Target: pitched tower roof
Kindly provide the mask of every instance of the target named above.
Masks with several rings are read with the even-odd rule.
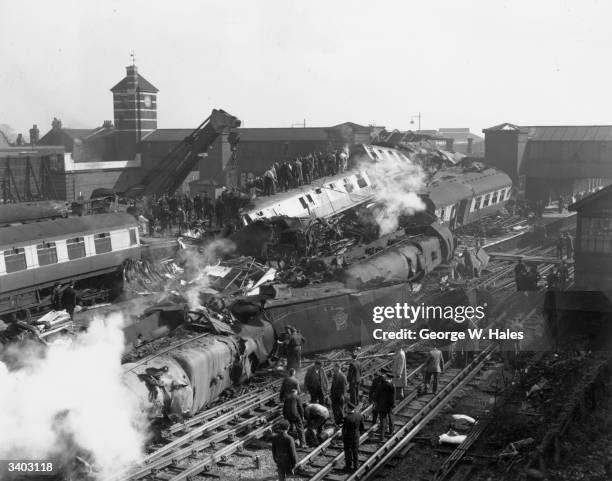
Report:
[[[147,80],[143,76],[139,74],[135,65],[126,66],[126,77],[109,90],[114,93],[119,92],[126,92],[131,89],[138,87],[141,92],[157,93],[158,89]]]

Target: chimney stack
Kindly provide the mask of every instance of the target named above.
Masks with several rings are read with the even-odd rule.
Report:
[[[55,117],[54,118],[52,122],[52,129],[57,130],[55,129],[60,129],[62,128],[62,124],[61,120]]]
[[[113,128],[113,125],[111,120],[105,120],[103,123],[103,127],[105,130],[109,130]]]
[[[38,129],[36,124],[34,124],[32,128],[29,130],[30,140],[31,145],[35,145],[38,143],[39,139],[39,129]]]
[[[473,140],[475,139],[467,137],[467,153],[470,154],[473,152]]]
[[[24,145],[23,136],[20,132],[17,137],[15,142],[17,146],[22,146]]]

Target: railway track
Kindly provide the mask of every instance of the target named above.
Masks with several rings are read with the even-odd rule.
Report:
[[[378,441],[380,425],[368,423],[366,430],[360,437],[359,456],[360,467],[353,473],[343,471],[344,452],[341,444],[334,443],[338,436],[320,446],[299,462],[299,467],[313,469],[315,473],[308,473],[310,481],[352,481],[368,479],[390,460],[401,453],[426,424],[437,415],[454,396],[481,371],[486,367],[496,348],[492,343],[463,369],[451,368],[445,371],[438,381],[440,389],[436,394],[419,395],[417,388],[410,392],[393,410],[394,424],[394,433],[385,441]],[[369,408],[364,411],[368,415]]]
[[[191,479],[200,473],[221,476],[213,472],[225,465],[231,455],[241,452],[246,445],[264,435],[276,421],[282,418],[282,407],[274,403],[281,381],[277,380],[218,406],[212,407],[181,423],[172,425],[162,433],[167,442],[147,455],[140,465],[116,474],[106,481],[122,481],[142,479],[171,480],[175,481]],[[305,470],[320,466],[311,479],[328,479],[337,481],[341,479],[364,479],[379,470],[381,466],[401,451],[428,421],[434,417],[458,391],[485,367],[495,346],[490,346],[464,369],[452,368],[442,375],[439,382],[441,389],[436,396],[428,395],[419,397],[414,381],[421,369],[422,353],[407,353],[407,367],[413,389],[396,408],[395,424],[396,432],[382,447],[373,446],[377,425],[370,425],[364,434],[360,459],[363,463],[359,472],[338,478],[337,465],[343,458],[343,453],[336,445],[339,439],[338,431],[329,439],[309,453],[300,462],[299,467]],[[371,376],[378,370],[388,368],[393,344],[389,343],[383,346],[368,346],[362,350],[364,377]],[[494,275],[496,280],[505,280],[492,290],[500,295],[513,283],[512,268],[501,263],[491,275],[478,279],[475,283],[486,286]],[[331,363],[341,358],[342,352],[337,352],[325,359]],[[429,292],[424,292],[417,298],[418,302],[428,296]],[[372,408],[368,407],[363,413],[368,414]],[[516,299],[519,304],[525,300]]]
[[[146,456],[140,465],[119,472],[108,478],[107,481],[122,481],[144,479],[186,480],[202,472],[209,472],[213,467],[226,462],[229,456],[242,450],[246,444],[261,437],[274,423],[282,418],[282,405],[275,403],[282,380],[278,380],[271,383],[265,388],[245,394],[223,405],[206,410],[182,423],[175,424],[163,432],[168,442]],[[362,352],[365,357],[362,366],[364,376],[372,375],[389,364],[392,345],[387,345],[387,354],[377,351],[378,357],[367,357],[370,352],[374,352],[375,346],[366,347]],[[422,355],[414,352],[414,357],[407,360],[407,365],[418,369],[422,363]],[[327,358],[326,372],[331,370],[331,364],[338,358],[342,356],[342,352],[337,352]]]

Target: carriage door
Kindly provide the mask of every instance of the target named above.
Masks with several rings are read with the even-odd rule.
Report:
[[[455,220],[455,228],[457,228],[462,226],[465,219],[466,213],[467,207],[468,209],[468,203],[472,200],[470,199],[463,199],[459,204],[459,206]]]

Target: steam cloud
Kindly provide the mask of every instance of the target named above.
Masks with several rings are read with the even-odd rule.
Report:
[[[185,272],[191,279],[188,284],[188,288],[182,292],[188,304],[190,310],[197,310],[201,307],[200,300],[200,293],[210,290],[210,279],[206,272],[209,267],[216,264],[222,257],[235,251],[236,247],[235,243],[230,240],[224,238],[222,239],[216,239],[205,245],[202,252],[195,253],[186,250],[181,252],[181,259],[185,264]]]
[[[425,174],[421,167],[413,162],[409,165],[401,165],[401,171],[396,162],[400,161],[383,158],[373,165],[370,160],[358,160],[356,164],[360,170],[366,170],[372,182],[377,186],[376,199],[383,207],[374,213],[374,217],[380,228],[380,235],[390,234],[398,229],[400,215],[412,215],[417,212],[425,210],[425,205],[416,192],[423,187],[425,180]]]
[[[121,381],[121,355],[124,347],[122,327],[124,318],[119,314],[112,314],[103,322],[98,319],[92,323],[88,331],[67,342],[51,343],[47,349],[25,349],[9,346],[0,358],[0,459],[54,459],[66,463],[77,455],[93,460],[101,477],[141,458],[146,435],[145,420],[136,399]]]

